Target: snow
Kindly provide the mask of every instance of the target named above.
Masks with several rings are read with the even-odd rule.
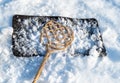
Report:
[[[65,52],[63,51],[59,53],[53,54],[50,56],[41,76],[38,81],[38,82],[43,83],[92,83],[119,83],[120,79],[120,27],[119,19],[120,15],[119,13],[120,11],[120,1],[118,0],[73,0],[41,0],[32,0],[34,1],[28,0],[0,0],[0,83],[31,83],[43,58],[41,57],[33,57],[27,58],[19,57],[19,58],[14,56],[12,52],[12,41],[11,39],[13,30],[12,27],[12,16],[15,14],[33,15],[46,16],[51,16],[49,15],[56,16],[63,16],[79,18],[95,18],[98,20],[103,39],[107,52],[107,56],[102,58],[102,59],[97,57],[91,56],[84,56],[86,57],[76,56],[74,57],[69,55],[65,50]],[[97,52],[93,52],[94,55]],[[64,55],[61,54],[64,52]]]

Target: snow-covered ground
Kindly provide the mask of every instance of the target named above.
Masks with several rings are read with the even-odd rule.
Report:
[[[79,18],[95,18],[98,20],[103,39],[107,52],[107,56],[102,59],[96,57],[90,56],[82,57],[78,56],[76,57],[65,55],[67,56],[61,56],[61,54],[53,55],[49,57],[48,64],[46,64],[42,74],[38,81],[38,83],[119,83],[120,81],[120,19],[119,21],[120,13],[120,0],[0,0],[0,83],[31,83],[37,70],[39,65],[43,58],[41,57],[19,58],[14,56],[12,52],[12,46],[11,42],[12,32],[12,19],[13,15],[18,14],[32,15],[47,16],[63,16]]]

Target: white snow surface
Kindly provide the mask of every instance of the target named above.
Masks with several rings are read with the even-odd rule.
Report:
[[[11,40],[13,28],[12,27],[12,19],[13,15],[18,14],[30,15],[49,16],[64,16],[76,18],[95,18],[98,20],[103,39],[107,52],[107,56],[102,59],[97,57],[91,56],[87,56],[83,57],[79,56],[74,57],[66,54],[64,57],[62,54],[62,52],[57,54],[58,55],[53,54],[50,56],[45,66],[42,74],[37,82],[40,83],[119,83],[120,81],[120,27],[120,23],[119,19],[120,15],[120,1],[118,0],[0,0],[0,83],[31,83],[43,58],[41,57],[32,57],[28,58],[22,57],[19,58],[14,56],[12,52],[12,38]]]

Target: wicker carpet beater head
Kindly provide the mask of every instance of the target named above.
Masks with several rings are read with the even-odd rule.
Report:
[[[52,20],[50,20],[50,21],[46,23],[44,27],[42,28],[41,33],[40,39],[43,44],[47,46],[46,47],[47,52],[42,62],[36,75],[33,81],[33,83],[37,83],[36,82],[41,74],[45,64],[47,60],[51,53],[52,53],[58,50],[65,50],[70,44],[71,46],[71,44],[74,39],[74,35],[73,31],[69,28],[64,26],[63,25]]]

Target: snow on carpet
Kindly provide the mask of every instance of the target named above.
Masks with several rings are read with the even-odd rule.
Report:
[[[11,39],[13,30],[12,27],[12,16],[15,14],[35,15],[44,16],[64,16],[76,18],[95,18],[98,20],[103,39],[107,52],[107,56],[102,59],[97,57],[89,56],[84,57],[78,56],[75,57],[67,55],[67,54],[64,56],[59,53],[57,55],[53,54],[49,59],[45,67],[41,76],[38,81],[38,83],[119,83],[120,81],[120,28],[120,24],[119,20],[120,14],[119,15],[120,9],[120,1],[118,0],[73,0],[41,0],[32,0],[34,1],[28,0],[0,0],[0,83],[31,83],[37,70],[39,65],[43,58],[42,57],[20,58],[15,57],[12,52],[12,44]]]

